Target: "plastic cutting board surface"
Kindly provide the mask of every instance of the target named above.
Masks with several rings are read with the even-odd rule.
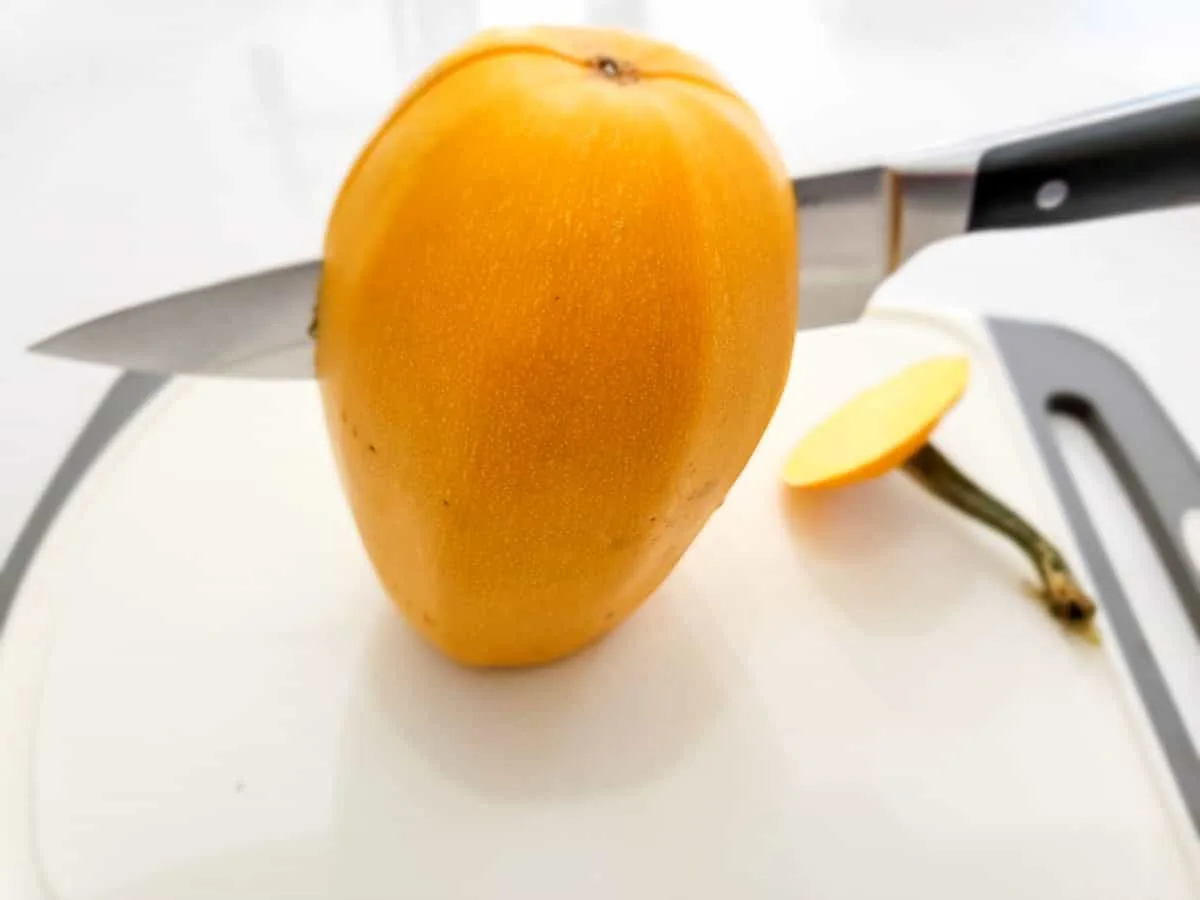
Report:
[[[8,853],[31,855],[44,896],[72,900],[175,898],[689,898],[1198,898],[1198,851],[1112,640],[1097,648],[1068,637],[1019,587],[1032,574],[1016,550],[895,474],[842,492],[810,497],[789,494],[778,480],[781,461],[796,437],[856,391],[931,353],[970,353],[973,382],[934,437],[959,464],[1050,533],[1083,569],[997,357],[979,322],[886,311],[850,327],[801,334],[786,396],[751,463],[676,571],[635,617],[601,644],[556,667],[513,673],[468,672],[444,660],[411,633],[377,587],[339,490],[313,384],[179,380],[168,386],[111,445],[56,522],[27,577],[5,642],[40,633],[44,652],[6,653],[5,721],[22,726],[2,759],[6,788],[27,787],[26,834],[10,832]]]

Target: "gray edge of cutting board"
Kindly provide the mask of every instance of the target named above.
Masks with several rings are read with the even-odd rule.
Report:
[[[1052,430],[1051,415],[1064,414],[1076,418],[1096,438],[1129,495],[1172,580],[1193,626],[1200,635],[1200,586],[1181,537],[1183,513],[1200,505],[1200,466],[1172,422],[1134,370],[1111,350],[1076,332],[1050,325],[1000,318],[985,319],[1090,572],[1102,606],[1118,642],[1196,832],[1200,837],[1200,763],[1177,707],[1079,495]],[[53,522],[97,456],[169,378],[129,372],[119,377],[94,411],[27,520],[0,571],[0,630],[4,625],[23,578]]]
[[[1200,636],[1200,584],[1182,535],[1184,513],[1200,506],[1200,465],[1164,409],[1130,365],[1107,347],[1075,331],[1056,326],[999,318],[985,319],[1091,575],[1101,606],[1129,669],[1196,832],[1200,837],[1200,762],[1176,704],[1088,514],[1052,430],[1051,416],[1068,415],[1086,428],[1117,475],[1170,578],[1194,631]]]

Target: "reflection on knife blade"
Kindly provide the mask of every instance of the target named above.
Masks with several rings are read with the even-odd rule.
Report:
[[[321,267],[320,261],[307,261],[165,297],[118,311],[71,328],[46,339],[31,348],[35,352],[145,372],[165,374],[219,374],[237,377],[272,378],[300,378],[313,376],[313,344],[308,334]]]

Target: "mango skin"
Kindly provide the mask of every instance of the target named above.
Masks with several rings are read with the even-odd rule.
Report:
[[[797,315],[797,222],[789,177],[771,140],[752,110],[701,61],[665,44],[613,30],[537,28],[484,32],[437,64],[402,98],[348,172],[329,219],[315,327],[319,386],[338,471],[365,550],[391,600],[421,634],[452,659],[473,666],[531,666],[566,657],[611,631],[639,607],[669,574],[739,476],[774,412],[788,375]]]

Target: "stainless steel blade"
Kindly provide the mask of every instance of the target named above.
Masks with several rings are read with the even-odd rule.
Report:
[[[798,328],[802,330],[854,321],[860,317],[875,289],[888,275],[892,224],[890,176],[885,168],[874,167],[794,179],[793,188],[797,204],[800,256],[799,317]]]
[[[47,338],[30,348],[33,352],[120,367],[128,370],[165,374],[198,374],[261,378],[305,378],[314,376],[313,343],[308,333],[312,318],[322,263],[315,259],[143,303],[81,324]]]
[[[918,251],[931,243],[966,231],[974,172],[974,160],[967,158],[900,168],[877,166],[796,178],[793,182],[799,216],[800,268],[799,330],[853,322],[861,316],[876,288]]]

